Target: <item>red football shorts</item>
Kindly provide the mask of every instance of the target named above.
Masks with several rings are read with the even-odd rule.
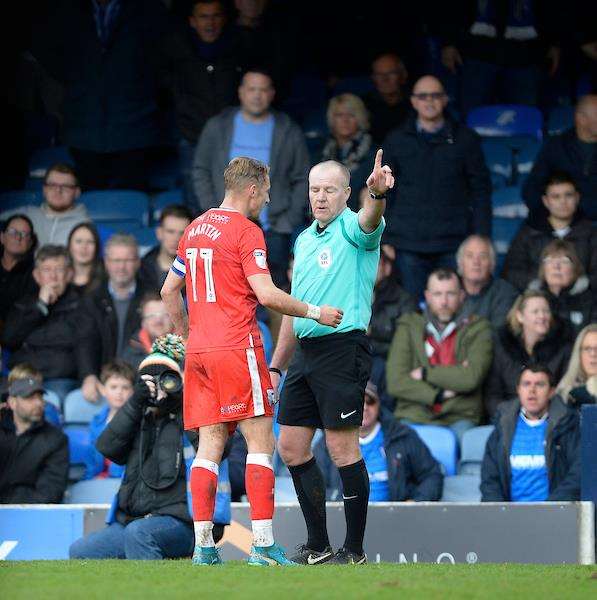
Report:
[[[223,422],[230,423],[229,431],[233,432],[237,421],[257,416],[273,416],[274,392],[262,346],[244,349],[230,349],[201,353],[187,354],[185,359],[184,382],[184,425],[187,430]]]

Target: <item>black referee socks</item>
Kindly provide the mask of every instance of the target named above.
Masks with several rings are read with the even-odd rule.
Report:
[[[288,467],[291,474],[297,495],[306,523],[308,535],[307,547],[312,550],[322,552],[330,545],[327,532],[326,519],[326,488],[322,473],[314,457],[309,461],[300,465]]]
[[[363,459],[355,463],[339,468],[339,473],[341,477],[343,488],[343,497],[347,530],[344,548],[358,555],[363,555],[363,541],[366,524],[370,486],[368,473]]]

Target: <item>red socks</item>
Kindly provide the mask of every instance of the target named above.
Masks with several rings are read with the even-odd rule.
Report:
[[[271,456],[267,454],[248,453],[246,461],[245,484],[247,495],[251,508],[251,518],[253,521],[257,520],[272,519],[274,510],[274,491],[275,479]]]
[[[214,512],[218,480],[218,465],[208,460],[195,458],[191,469],[190,482],[190,486],[192,498],[193,518],[194,521],[212,521]]]

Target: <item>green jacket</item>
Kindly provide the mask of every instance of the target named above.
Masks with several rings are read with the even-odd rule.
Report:
[[[491,327],[487,320],[474,315],[463,321],[458,328],[455,347],[457,366],[431,366],[425,351],[426,319],[422,314],[408,313],[399,319],[389,352],[386,367],[387,391],[397,399],[395,414],[397,418],[410,420],[417,423],[447,425],[462,419],[468,419],[478,424],[482,417],[482,386],[492,361],[492,346]],[[450,390],[456,393],[455,397],[445,400],[440,413],[436,414],[431,410],[439,390]],[[425,381],[412,379],[409,372],[419,367],[425,367]],[[467,366],[462,365],[467,360]]]

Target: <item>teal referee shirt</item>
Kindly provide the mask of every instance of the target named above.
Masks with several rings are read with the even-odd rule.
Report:
[[[378,266],[380,241],[385,225],[383,217],[377,228],[369,234],[362,231],[358,222],[358,215],[347,207],[319,234],[316,220],[298,236],[294,249],[294,262],[291,295],[302,301],[316,305],[330,305],[341,309],[345,312],[341,323],[337,329],[322,325],[311,319],[294,317],[294,333],[298,338],[322,336],[333,333],[343,333],[355,330],[367,331],[371,315],[372,294]]]

